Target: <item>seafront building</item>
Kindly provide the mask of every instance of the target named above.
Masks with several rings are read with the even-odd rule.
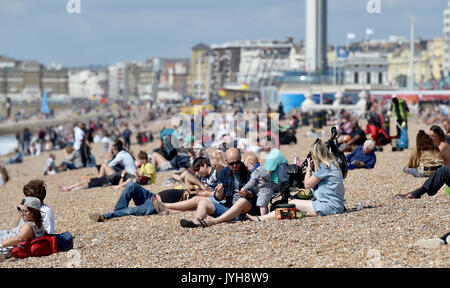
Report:
[[[212,91],[210,82],[211,76],[212,57],[211,52],[211,48],[207,45],[203,43],[200,43],[191,48],[190,71],[188,79],[188,89],[187,93],[194,98],[207,100],[210,96]]]
[[[4,101],[8,96],[14,102],[31,102],[40,100],[43,94],[44,90],[46,90],[51,100],[56,101],[64,101],[69,96],[69,89],[68,70],[58,65],[51,65],[47,67],[36,61],[19,61],[9,57],[0,55],[0,98]]]
[[[69,94],[71,99],[88,99],[97,100],[103,97],[106,97],[108,92],[108,74],[106,70],[98,70],[80,69],[69,70]]]
[[[444,16],[443,21],[443,25],[444,45],[444,59],[443,64],[444,76],[448,76],[450,72],[450,1],[448,1],[448,7],[443,12],[443,16]]]

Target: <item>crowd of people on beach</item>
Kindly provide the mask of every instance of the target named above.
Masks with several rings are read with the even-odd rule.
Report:
[[[60,187],[61,192],[71,192],[83,189],[110,186],[123,190],[113,210],[107,213],[94,213],[88,216],[94,221],[103,222],[113,218],[126,216],[171,215],[194,210],[193,219],[181,218],[180,226],[186,228],[209,227],[223,222],[244,220],[259,221],[286,218],[285,211],[293,212],[293,218],[300,216],[314,217],[341,214],[346,211],[344,179],[348,170],[363,169],[374,169],[377,160],[375,152],[383,151],[383,146],[401,138],[403,129],[407,129],[409,111],[405,101],[395,99],[389,113],[394,114],[397,128],[397,136],[390,136],[376,101],[370,103],[364,116],[368,123],[364,131],[360,126],[360,116],[342,110],[337,116],[333,125],[337,128],[339,138],[326,140],[318,137],[311,146],[310,154],[303,163],[296,157],[291,165],[280,149],[280,140],[270,128],[272,119],[256,122],[254,129],[265,128],[266,132],[258,136],[256,144],[248,141],[251,131],[244,121],[239,124],[237,130],[231,133],[227,120],[216,131],[211,125],[206,128],[214,130],[210,135],[202,135],[199,146],[194,136],[183,137],[182,135],[194,135],[195,125],[193,118],[189,125],[180,124],[170,128],[164,127],[159,133],[160,147],[152,151],[140,151],[136,157],[130,151],[132,136],[136,134],[136,142],[140,144],[153,138],[152,133],[148,136],[139,129],[139,125],[132,131],[126,121],[119,124],[112,122],[95,123],[91,120],[87,125],[82,122],[76,124],[70,137],[61,129],[52,129],[39,137],[42,145],[50,140],[51,145],[65,150],[65,160],[57,166],[52,152],[43,170],[44,175],[88,167],[96,167],[98,172],[94,177],[87,177],[77,183]],[[428,132],[421,130],[417,133],[415,147],[403,172],[427,179],[423,186],[409,193],[394,195],[398,199],[416,199],[426,194],[433,196],[445,185],[450,185],[450,132],[448,119],[442,119],[442,126],[432,125]],[[52,210],[43,202],[46,194],[44,181],[34,180],[23,187],[25,197],[18,207],[20,216],[11,230],[0,231],[0,254],[4,259],[10,257],[12,248],[20,242],[54,233],[54,222]],[[176,188],[153,193],[142,186],[155,184],[159,173],[171,171],[169,182],[184,184]],[[303,197],[295,197],[289,192],[292,187],[292,170],[300,171],[301,179],[296,188],[306,191]],[[105,159],[104,163],[98,164],[91,151],[93,142],[101,142]],[[418,244],[428,247],[447,243],[447,234],[438,240],[423,241]],[[30,142],[24,131],[20,151],[30,153]],[[300,117],[295,113],[288,126],[295,131],[300,124]],[[279,206],[274,204],[275,199],[281,195],[286,202]],[[334,150],[329,144],[333,141],[338,149]],[[344,152],[349,153],[342,158],[338,156]],[[136,204],[132,207],[128,207],[131,200]]]

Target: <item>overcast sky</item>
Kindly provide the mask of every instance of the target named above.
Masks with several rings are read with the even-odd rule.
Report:
[[[190,48],[202,41],[209,45],[233,40],[256,39],[284,39],[288,36],[293,37],[296,42],[305,36],[305,0],[81,0],[81,14],[69,14],[66,9],[67,0],[0,0],[0,54],[7,55],[19,60],[36,60],[46,64],[56,62],[68,67],[90,65],[106,65],[121,61],[143,61],[151,57],[190,57]],[[427,39],[443,36],[443,11],[447,6],[447,0],[381,0],[381,14],[369,14],[366,10],[366,5],[369,0],[328,0],[328,42],[334,45],[345,43],[347,32],[355,33],[358,40],[365,37],[365,29],[370,28],[375,31],[371,38],[381,39],[393,35],[409,37],[409,25],[412,15],[416,20],[416,36]]]

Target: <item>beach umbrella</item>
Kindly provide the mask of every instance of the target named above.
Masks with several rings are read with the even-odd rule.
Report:
[[[47,97],[48,99],[47,91],[44,89],[43,99],[41,109],[41,113],[47,114],[51,113],[50,112],[48,105],[48,101]]]

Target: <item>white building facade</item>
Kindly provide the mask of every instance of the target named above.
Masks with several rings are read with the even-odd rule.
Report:
[[[83,70],[79,71],[69,71],[69,94],[71,98],[85,98],[90,99],[94,97],[98,98],[105,97],[107,93],[106,89],[105,84],[108,80],[108,75],[107,71],[100,71]]]
[[[108,67],[108,97],[112,99],[116,99],[122,97],[126,87],[125,86],[125,81],[126,81],[125,77],[126,67],[125,63],[121,62],[119,62],[115,64]]]
[[[444,61],[443,65],[444,75],[448,75],[450,71],[450,2],[449,0],[447,9],[445,9],[443,13],[444,15],[443,23],[444,43]]]

